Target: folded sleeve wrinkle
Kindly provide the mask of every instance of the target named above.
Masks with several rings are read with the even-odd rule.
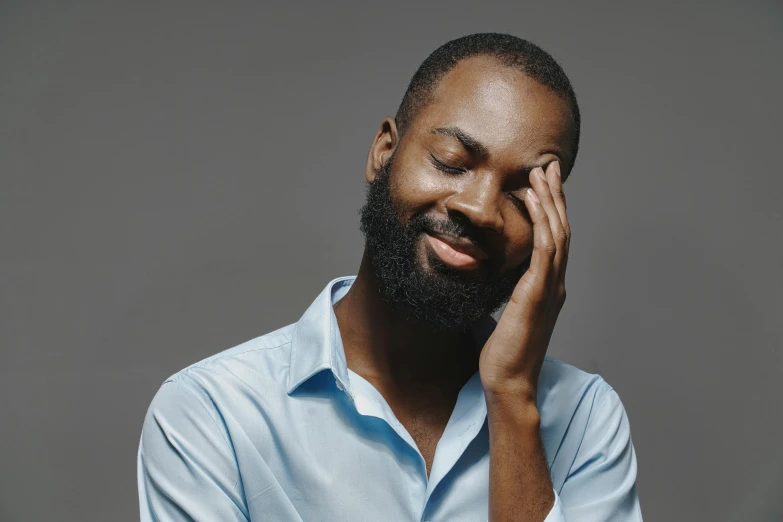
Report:
[[[205,405],[190,391],[180,383],[168,380],[160,389],[151,403],[144,422],[138,454],[137,465],[140,499],[140,514],[142,522],[217,521],[249,522],[246,508],[234,452]]]

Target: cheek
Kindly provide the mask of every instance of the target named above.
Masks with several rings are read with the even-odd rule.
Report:
[[[456,189],[454,182],[450,182],[432,168],[418,164],[405,165],[401,163],[392,175],[392,183],[391,190],[395,204],[402,213],[406,221],[413,215],[424,212],[434,207]]]
[[[511,269],[519,266],[532,254],[533,248],[533,225],[517,212],[519,210],[513,209],[510,211],[517,213],[512,217],[505,219],[505,229],[508,239],[506,243],[505,251],[506,263],[503,270]]]

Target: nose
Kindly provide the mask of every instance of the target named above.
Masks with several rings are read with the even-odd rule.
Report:
[[[460,187],[459,191],[448,197],[446,201],[446,209],[464,214],[474,226],[490,229],[498,233],[502,233],[504,224],[500,202],[502,196],[500,188],[494,180],[494,176],[487,174],[476,174],[470,179],[465,181]]]

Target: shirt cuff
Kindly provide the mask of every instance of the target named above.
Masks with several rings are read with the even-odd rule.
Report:
[[[544,521],[545,522],[566,522],[565,514],[559,496],[556,491],[553,490],[555,498],[553,506]]]

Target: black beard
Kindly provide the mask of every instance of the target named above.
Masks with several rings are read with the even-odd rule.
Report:
[[[376,174],[375,181],[368,186],[366,202],[360,211],[360,228],[365,238],[365,247],[371,262],[382,299],[407,319],[435,331],[450,332],[464,331],[481,319],[498,310],[510,297],[517,283],[529,266],[529,260],[509,273],[501,274],[496,266],[494,271],[484,270],[479,276],[475,273],[468,275],[449,266],[432,253],[428,254],[428,262],[433,271],[426,271],[417,261],[416,242],[425,231],[441,231],[468,238],[481,247],[485,236],[462,215],[454,213],[443,223],[426,214],[415,214],[406,226],[401,223],[394,208],[391,192],[390,176],[393,155]]]

